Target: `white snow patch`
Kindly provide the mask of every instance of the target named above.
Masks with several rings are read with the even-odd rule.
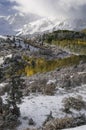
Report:
[[[79,76],[81,74],[86,74],[86,72],[78,72]]]
[[[10,54],[4,57],[0,57],[0,65],[3,64],[5,58],[12,58],[12,54]]]
[[[67,92],[62,94],[60,93],[53,96],[40,95],[34,94],[36,95],[31,95],[27,97],[24,97],[23,102],[23,103],[19,105],[21,113],[20,121],[22,122],[20,126],[19,125],[18,130],[21,130],[32,127],[28,125],[28,122],[31,117],[36,124],[35,127],[37,128],[41,127],[43,123],[47,117],[50,113],[51,110],[52,112],[53,117],[60,118],[60,117],[64,117],[67,115],[63,112],[62,111],[63,105],[62,100],[65,98],[67,98],[71,96],[77,98],[78,96],[82,96],[84,101],[86,100],[86,85],[82,85],[81,87],[77,87],[75,91],[75,89],[70,93]],[[76,117],[79,114],[78,111],[72,110],[73,113]],[[86,115],[86,111],[82,109],[80,112],[83,114],[84,112]],[[22,119],[25,117],[29,118],[26,120]],[[71,128],[70,130],[72,130]]]
[[[6,85],[8,84],[6,83],[0,83],[0,88],[5,86]]]
[[[5,56],[5,58],[12,58],[12,54],[8,54],[10,55]]]
[[[3,64],[4,60],[3,57],[0,57],[0,65]]]
[[[82,125],[84,126],[75,127],[75,128],[63,129],[64,130],[86,130],[86,125]]]
[[[27,128],[31,126],[28,126],[28,121],[31,117],[33,120],[34,122],[35,120],[36,126],[34,127],[38,127],[37,128],[41,126],[42,126],[43,123],[47,117],[48,114],[49,116],[51,110],[52,112],[54,117],[63,117],[66,115],[60,110],[62,107],[62,103],[61,103],[64,97],[65,96],[48,96],[40,95],[36,96],[38,95],[34,96],[36,95],[32,96],[32,99],[30,95],[30,99],[29,97],[25,97],[22,104],[20,105],[19,105],[21,113],[21,117],[20,120],[22,123],[18,128],[18,130],[22,130]],[[28,120],[27,121],[23,120],[23,117],[28,117]]]
[[[7,100],[7,93],[6,93],[2,96],[1,97],[3,101],[3,103],[7,104],[5,103],[7,103],[6,98]]]
[[[56,82],[55,78],[54,80],[50,80],[46,83],[48,84],[55,83]]]
[[[7,39],[7,37],[2,35],[0,35],[0,39],[1,38],[5,40]]]

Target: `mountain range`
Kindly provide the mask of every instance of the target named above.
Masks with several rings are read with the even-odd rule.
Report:
[[[38,16],[39,15],[31,14],[15,13],[15,15],[1,16],[0,17],[0,35],[25,35],[34,34],[38,34],[46,32],[52,32],[52,31],[65,29],[66,30],[80,30],[86,28],[86,20],[78,19],[72,19],[60,20],[56,18],[52,18],[50,17],[46,18]]]

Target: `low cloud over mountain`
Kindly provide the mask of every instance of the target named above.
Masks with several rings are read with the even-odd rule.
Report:
[[[49,17],[51,16],[56,17],[60,19],[65,18],[63,19],[67,18],[71,18],[86,19],[86,14],[85,16],[86,8],[86,0],[75,0],[77,1],[73,0],[9,0],[12,2],[16,2],[17,5],[14,6],[14,9],[16,9],[20,11],[28,13],[29,12],[39,14],[43,16],[49,16]]]
[[[80,30],[86,28],[86,14],[85,16],[86,8],[86,0],[47,0],[0,0],[0,34],[29,34],[47,31],[62,29],[76,30]]]

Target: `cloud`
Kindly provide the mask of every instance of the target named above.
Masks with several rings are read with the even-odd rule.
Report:
[[[85,16],[86,8],[86,0],[4,0],[4,1],[4,3],[8,1],[8,2],[13,5],[9,5],[11,6],[11,10],[14,11],[16,11],[14,10],[26,13],[34,13],[38,15],[49,17],[51,16],[56,17],[59,19],[72,18],[85,18],[86,20],[86,14]],[[0,1],[1,4],[1,1],[3,2],[3,0]],[[9,10],[9,7],[8,8]]]
[[[10,2],[9,0],[0,0],[0,15],[7,15],[15,13],[16,11],[17,10],[13,9],[14,5],[17,6],[17,4],[14,0],[14,2]]]
[[[14,8],[20,11],[27,13],[29,12],[38,14],[44,16],[53,16],[61,19],[64,18],[68,18],[70,17],[75,18],[73,17],[78,18],[86,18],[86,16],[84,16],[86,11],[86,0],[11,0],[9,1],[14,1],[19,4],[19,6],[15,6]]]

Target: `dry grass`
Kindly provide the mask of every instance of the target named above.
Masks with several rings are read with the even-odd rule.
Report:
[[[83,101],[81,97],[76,98],[74,97],[68,97],[70,98],[66,98],[63,100],[64,106],[64,107],[63,111],[67,113],[71,111],[70,110],[71,108],[79,111],[82,109],[86,109],[86,102]]]
[[[44,130],[60,130],[61,129],[74,127],[86,124],[86,117],[83,115],[80,116],[75,118],[73,117],[68,117],[57,119],[59,118],[55,119],[54,119],[46,123],[43,129]]]
[[[47,84],[47,82],[44,78],[43,80],[38,81],[40,80],[38,80],[30,84],[28,88],[30,92],[34,92],[33,93],[37,92],[41,92],[42,94],[49,95],[53,95],[55,91],[56,86],[55,83],[53,83]]]

